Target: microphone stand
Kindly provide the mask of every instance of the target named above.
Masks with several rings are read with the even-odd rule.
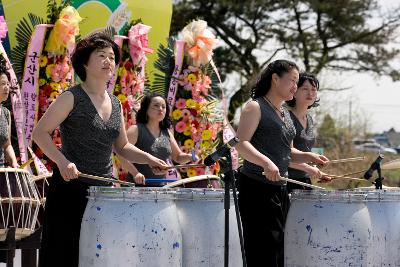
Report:
[[[242,235],[241,221],[239,213],[237,194],[234,178],[234,172],[232,166],[232,160],[231,156],[230,149],[225,149],[223,154],[225,158],[223,168],[221,163],[221,172],[223,169],[223,179],[225,184],[224,205],[225,215],[224,248],[224,267],[229,267],[229,220],[230,198],[230,188],[232,188],[233,192],[234,205],[236,213],[237,224],[241,249],[243,265],[245,267],[247,266],[244,249],[243,234]]]
[[[376,169],[378,173],[378,178],[376,178],[374,184],[375,184],[375,188],[378,189],[382,189],[382,180],[384,179],[381,174],[381,166],[380,161],[377,165]]]

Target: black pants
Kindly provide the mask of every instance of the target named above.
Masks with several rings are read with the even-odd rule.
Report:
[[[294,189],[308,190],[312,190],[312,188],[296,184],[289,182],[287,184],[287,189],[290,194]],[[309,184],[311,184],[311,180],[310,178],[298,179],[290,178],[292,179]]]
[[[248,267],[272,267],[284,265],[284,228],[289,206],[289,200],[286,186],[281,186],[271,185],[257,181],[248,177],[240,173],[238,182],[239,198],[239,208],[242,222],[244,242],[246,258]]]
[[[78,180],[73,180],[69,182],[64,181],[60,174],[58,169],[54,167],[52,179],[50,184],[46,201],[43,229],[39,261],[39,267],[73,267],[78,266],[79,256],[79,242],[81,223],[83,215],[87,202],[87,194],[88,184],[82,182]]]

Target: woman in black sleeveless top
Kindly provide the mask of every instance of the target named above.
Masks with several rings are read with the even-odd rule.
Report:
[[[179,147],[170,129],[171,123],[169,116],[169,107],[165,98],[157,93],[152,93],[146,95],[141,102],[141,106],[136,115],[136,125],[132,125],[127,131],[128,141],[140,149],[153,155],[165,161],[171,160],[180,164],[186,163],[192,160],[192,155],[183,152]],[[135,163],[133,168],[127,166],[125,159],[120,159],[123,167],[127,169],[130,173],[127,178],[127,181],[133,181],[138,184],[146,184],[146,186],[162,186],[162,183],[145,183],[145,178],[153,178],[160,179],[165,178],[165,174],[161,175],[156,173],[147,165]]]
[[[40,252],[40,266],[78,266],[79,241],[81,221],[87,202],[86,196],[89,185],[97,185],[90,180],[78,179],[80,172],[107,177],[111,177],[112,171],[111,153],[113,148],[120,154],[131,161],[147,164],[165,170],[167,166],[165,162],[149,154],[142,151],[128,143],[124,123],[121,106],[117,98],[106,91],[106,85],[114,73],[116,65],[120,59],[118,46],[106,35],[98,33],[81,40],[76,46],[72,59],[74,70],[83,82],[60,95],[54,103],[50,106],[37,125],[33,132],[33,139],[48,157],[56,163],[47,196],[42,237],[42,246]],[[60,125],[62,144],[61,152],[57,149],[50,136],[51,132]]]
[[[319,88],[319,82],[314,74],[303,72],[299,76],[298,88],[292,100],[286,101],[287,104],[290,108],[290,115],[293,121],[293,123],[296,129],[296,134],[293,141],[293,146],[300,151],[310,152],[315,143],[314,126],[313,120],[311,116],[308,112],[309,109],[318,106],[319,99],[317,97],[317,92]],[[311,178],[326,180],[330,180],[330,177],[323,173],[317,168],[305,163],[291,163],[288,172],[289,178],[311,184]],[[301,189],[306,190],[311,188],[291,183],[290,182],[287,186],[289,194],[293,189]]]
[[[245,159],[238,182],[239,186],[239,206],[243,230],[245,250],[248,266],[283,266],[283,240],[284,226],[289,206],[289,199],[286,184],[280,177],[287,176],[287,171],[290,161],[299,162],[314,162],[318,164],[325,164],[327,159],[314,153],[298,151],[292,147],[292,142],[295,135],[295,130],[288,111],[282,107],[283,102],[292,99],[297,87],[299,76],[298,68],[295,63],[284,60],[278,60],[269,64],[267,68],[262,72],[256,84],[252,90],[252,100],[245,107],[242,112],[237,133],[240,142],[237,148],[241,156]]]
[[[14,168],[18,168],[18,163],[16,159],[15,153],[11,144],[11,116],[10,111],[1,104],[8,99],[10,91],[10,76],[6,68],[7,67],[0,63],[0,167],[4,167],[7,159],[8,165]]]

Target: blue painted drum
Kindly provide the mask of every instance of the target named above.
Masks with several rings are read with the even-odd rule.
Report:
[[[400,231],[397,230],[400,223],[400,190],[385,191],[379,190],[331,191],[320,191],[316,190],[310,191],[295,190],[291,197],[291,205],[286,222],[285,233],[285,266],[396,266],[400,266],[400,256],[398,252],[400,248]]]
[[[126,188],[93,187],[89,188],[89,200],[83,217],[80,237],[79,256],[79,267],[100,266],[106,266],[110,267],[117,266],[182,266],[182,238],[177,216],[176,207],[174,203],[174,191],[170,189],[152,188]]]
[[[175,202],[177,207],[178,217],[182,233],[183,250],[182,259],[182,266],[198,267],[219,266],[224,266],[224,231],[225,221],[224,198],[224,189],[189,189],[177,189]],[[231,203],[229,213],[229,267],[236,267],[243,266],[240,245],[236,216],[233,200],[233,196],[231,192]]]

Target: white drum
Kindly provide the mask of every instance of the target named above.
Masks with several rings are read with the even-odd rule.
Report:
[[[176,208],[174,204],[174,192],[170,189],[142,188],[125,188],[91,187],[89,191],[89,200],[83,217],[80,237],[79,262],[80,267],[94,266],[115,267],[135,266],[139,267],[181,266],[182,252],[182,238],[177,218]]]
[[[366,191],[305,191],[295,190],[292,194],[291,205],[286,223],[285,234],[285,266],[393,266],[400,266],[400,256],[398,252],[400,248],[400,233],[398,225],[400,224],[400,192]]]
[[[176,203],[178,214],[179,222],[181,226],[183,242],[182,266],[194,267],[203,266],[224,266],[224,228],[225,224],[224,207],[224,190],[220,189],[178,189],[176,193]],[[229,213],[229,266],[243,266],[237,225],[236,214],[234,207],[233,196],[231,192],[231,205]]]

